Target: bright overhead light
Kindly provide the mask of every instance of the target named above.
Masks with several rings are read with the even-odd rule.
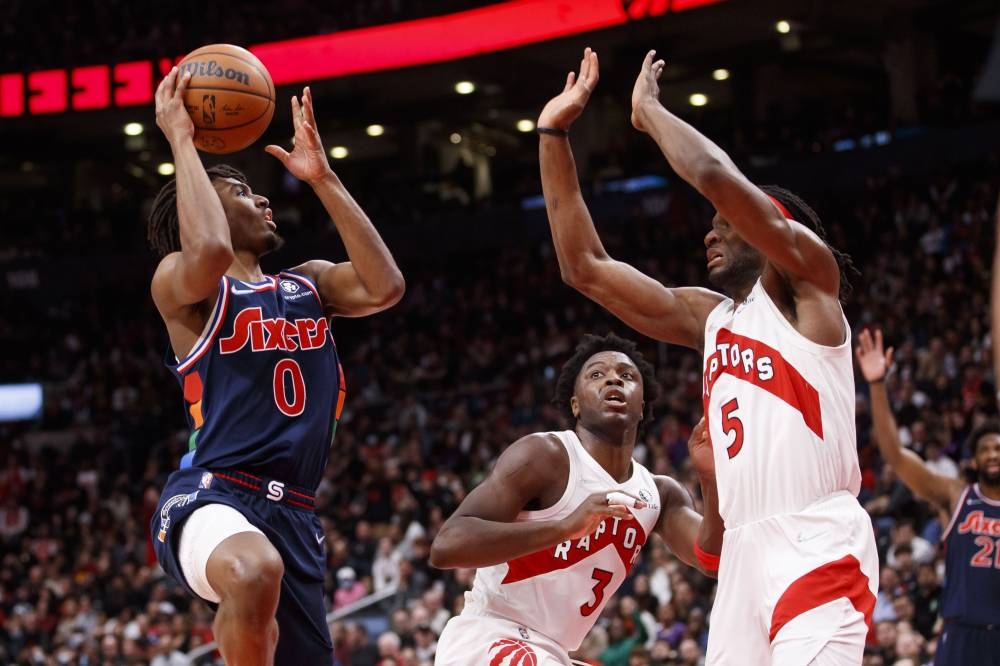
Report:
[[[334,159],[342,159],[347,157],[349,153],[348,149],[344,146],[333,146],[329,152],[330,156]]]
[[[172,176],[175,172],[175,165],[170,162],[162,162],[157,167],[157,171],[160,175],[165,176]]]
[[[449,139],[452,144],[459,144],[462,140],[462,135],[456,132],[450,135]]]
[[[383,135],[386,129],[381,125],[377,124],[373,124],[366,127],[366,135],[373,137],[377,137]]]
[[[535,128],[535,124],[533,120],[527,119],[521,119],[516,122],[516,129],[521,132],[525,132],[525,133],[533,131]]]
[[[476,87],[474,83],[470,81],[461,81],[455,84],[455,90],[458,94],[465,95],[470,94],[475,91]]]
[[[723,68],[718,68],[713,71],[712,76],[714,80],[718,81],[722,81],[727,80],[730,76],[730,70]]]
[[[699,93],[695,93],[689,96],[689,103],[693,106],[697,107],[701,107],[707,105],[709,100],[705,94]]]
[[[143,124],[136,122],[129,122],[124,127],[124,133],[128,136],[137,136],[142,134],[144,130]]]
[[[791,30],[791,25],[789,21],[785,20],[780,20],[774,25],[777,31],[782,34],[788,34]]]

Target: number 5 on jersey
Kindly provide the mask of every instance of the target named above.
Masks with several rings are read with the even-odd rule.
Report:
[[[721,406],[722,426],[723,431],[728,435],[733,435],[733,440],[726,450],[729,458],[732,459],[739,453],[743,445],[744,439],[744,429],[742,421],[738,416],[734,416],[734,412],[739,411],[738,399],[734,398]]]

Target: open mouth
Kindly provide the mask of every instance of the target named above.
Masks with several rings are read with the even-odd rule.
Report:
[[[624,393],[617,389],[609,389],[602,397],[603,401],[606,403],[623,406],[627,404]]]

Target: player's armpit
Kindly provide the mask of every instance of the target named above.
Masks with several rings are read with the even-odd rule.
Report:
[[[165,320],[176,316],[181,309],[200,303],[215,296],[219,288],[219,282],[231,263],[232,253],[223,249],[214,254],[207,252],[199,255],[191,251],[183,252],[174,252],[164,257],[158,265],[151,282],[151,295],[161,315]]]

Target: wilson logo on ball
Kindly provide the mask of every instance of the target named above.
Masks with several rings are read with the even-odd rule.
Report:
[[[213,77],[236,81],[245,85],[250,85],[250,77],[249,73],[229,67],[225,68],[221,66],[214,60],[198,61],[185,63],[179,66],[181,73],[190,72],[191,76]]]
[[[488,653],[490,658],[489,666],[538,666],[538,658],[531,646],[523,641],[510,639],[501,639],[491,645]]]

